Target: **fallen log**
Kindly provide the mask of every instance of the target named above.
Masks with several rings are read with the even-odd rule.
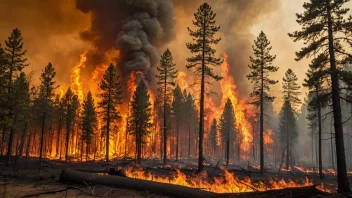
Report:
[[[64,169],[61,173],[60,178],[60,182],[69,183],[74,183],[85,184],[85,182],[91,184],[98,184],[128,189],[151,192],[173,197],[187,198],[202,197],[218,197],[218,194],[198,189],[181,186],[170,184],[153,182],[151,181],[137,179],[133,179],[125,177],[112,176],[106,175],[101,175],[95,174],[76,171],[69,169]]]
[[[66,183],[76,183],[85,185],[90,184],[97,184],[111,186],[121,188],[141,191],[145,191],[157,194],[165,195],[170,197],[191,198],[198,197],[213,198],[224,197],[222,198],[241,197],[293,197],[302,198],[323,195],[330,195],[327,193],[320,191],[313,186],[302,187],[281,189],[279,190],[270,190],[262,192],[240,193],[230,193],[220,194],[206,191],[199,189],[170,184],[154,182],[145,180],[135,179],[124,177],[94,174],[81,172],[69,169],[64,169],[61,173],[60,177],[60,181]]]

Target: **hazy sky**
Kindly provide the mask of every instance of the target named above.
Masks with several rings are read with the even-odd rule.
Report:
[[[6,39],[13,28],[18,27],[21,29],[24,37],[25,47],[28,51],[28,58],[31,66],[26,71],[34,70],[33,82],[37,82],[39,76],[42,69],[46,66],[49,61],[52,62],[57,71],[57,79],[58,83],[70,83],[71,68],[79,61],[79,55],[91,47],[90,45],[80,39],[79,33],[89,27],[90,16],[81,12],[76,9],[74,0],[33,0],[29,1],[15,0],[0,0],[0,43],[4,44],[4,40]],[[272,77],[280,81],[273,89],[273,94],[279,97],[275,103],[275,108],[279,110],[282,100],[280,97],[282,91],[281,86],[281,82],[286,69],[291,68],[298,76],[300,83],[302,83],[310,60],[305,60],[298,62],[294,61],[296,51],[302,47],[302,43],[295,43],[288,37],[287,33],[300,29],[300,26],[295,22],[296,18],[295,13],[302,13],[303,9],[302,7],[304,0],[269,0],[273,3],[264,11],[259,7],[247,7],[245,13],[240,10],[227,10],[220,5],[222,0],[218,0],[214,6],[215,10],[219,10],[217,14],[221,18],[220,22],[229,23],[235,16],[237,21],[240,21],[244,18],[248,21],[247,12],[249,17],[256,14],[252,12],[261,12],[261,15],[251,21],[247,24],[245,32],[240,35],[252,41],[245,45],[253,45],[253,41],[262,29],[266,33],[273,46],[273,54],[277,55],[275,65],[280,67],[279,71]],[[185,44],[190,38],[186,28],[191,25],[191,17],[199,5],[190,3],[190,10],[175,10],[176,30],[176,39],[167,45],[173,52],[176,61],[181,70],[184,70],[185,59],[188,55],[188,51]],[[245,77],[249,58],[247,54],[241,54],[241,49],[239,49],[233,54],[228,54],[235,59],[240,58],[246,61],[240,65],[231,65],[239,91],[244,98],[248,97],[250,90],[248,88],[250,84]],[[223,53],[228,45],[233,45],[232,40],[228,37],[223,42],[219,48],[219,53]],[[247,0],[254,3],[249,5],[262,5],[264,0]],[[236,32],[241,31],[241,27],[232,27],[232,32],[237,36]],[[232,0],[240,4],[247,4],[242,0]],[[352,7],[352,3],[348,3],[348,7]],[[232,1],[226,0],[227,4]],[[302,92],[306,91],[302,87]],[[224,18],[225,11],[227,15]],[[86,85],[85,89],[90,87]]]

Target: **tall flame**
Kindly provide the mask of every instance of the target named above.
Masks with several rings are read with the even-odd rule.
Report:
[[[252,132],[252,127],[248,119],[249,117],[254,115],[254,112],[252,111],[252,107],[243,100],[240,99],[236,90],[236,86],[233,78],[229,72],[228,54],[224,53],[224,61],[221,67],[221,74],[223,78],[220,82],[222,97],[220,108],[221,112],[217,111],[218,117],[222,112],[228,99],[230,99],[234,107],[236,122],[236,126],[238,134],[239,133],[241,141],[241,156],[246,159],[248,158],[248,152],[250,149],[250,145],[253,140]]]
[[[84,52],[84,53],[80,55],[80,61],[76,64],[72,70],[71,79],[71,88],[73,92],[75,92],[78,96],[79,101],[82,103],[84,99],[83,84],[81,81],[81,69],[84,68],[85,68],[85,64],[87,59],[86,54],[86,52]]]

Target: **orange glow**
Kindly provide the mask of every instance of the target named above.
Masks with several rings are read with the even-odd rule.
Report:
[[[256,190],[261,191],[297,187],[309,186],[313,185],[313,182],[307,178],[301,182],[297,182],[290,180],[286,181],[282,179],[269,179],[265,181],[253,181],[248,177],[241,179],[234,175],[224,168],[222,168],[223,172],[224,172],[221,176],[213,178],[213,180],[209,180],[207,174],[204,172],[196,177],[194,176],[190,177],[181,172],[180,170],[176,169],[176,173],[169,177],[165,177],[157,176],[151,172],[144,171],[143,169],[139,169],[135,170],[130,166],[125,172],[127,177],[133,178],[163,183],[167,183],[177,185],[201,189],[217,193],[233,193],[248,192],[252,192]],[[325,190],[324,187],[320,187],[321,190]]]
[[[224,61],[221,67],[221,76],[224,78],[220,82],[222,97],[221,104],[219,109],[216,114],[218,118],[219,118],[225,106],[227,100],[230,99],[234,107],[236,121],[236,125],[237,131],[240,135],[239,135],[241,142],[240,141],[241,147],[241,155],[243,159],[248,159],[252,141],[253,141],[252,132],[252,127],[248,120],[248,118],[254,115],[254,112],[252,111],[252,107],[243,100],[240,99],[236,90],[236,86],[234,80],[232,76],[229,72],[230,64],[227,62],[228,56],[225,52],[224,57]]]
[[[84,99],[83,84],[81,81],[81,69],[84,68],[85,68],[85,64],[87,59],[86,54],[86,52],[84,52],[84,53],[80,55],[80,61],[73,67],[71,77],[71,85],[72,91],[78,95],[78,100],[79,98],[80,103],[82,103]]]

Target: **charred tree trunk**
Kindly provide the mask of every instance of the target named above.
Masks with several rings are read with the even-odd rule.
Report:
[[[262,63],[261,68],[261,85],[260,102],[260,141],[260,174],[263,175],[264,173],[264,130],[264,108],[264,66]]]
[[[203,34],[202,43],[203,41],[202,50],[202,58],[201,77],[201,85],[200,104],[200,108],[199,127],[199,142],[198,149],[199,147],[198,153],[199,151],[198,162],[198,170],[196,171],[200,172],[203,171],[203,148],[204,128],[204,104],[205,80],[205,51],[206,39],[205,35],[206,29],[206,24],[207,14],[205,11],[204,15],[203,28]]]
[[[318,132],[319,140],[318,138],[319,144],[318,148],[319,150],[319,173],[320,179],[323,179],[324,177],[322,170],[322,129],[321,112],[321,104],[319,98],[319,85],[317,85],[316,88],[317,105],[318,117]]]
[[[348,180],[347,173],[345,155],[344,141],[342,123],[342,119],[340,99],[340,92],[338,74],[335,57],[334,48],[333,32],[330,0],[326,0],[327,5],[328,25],[328,32],[329,48],[330,62],[331,72],[332,94],[333,108],[334,118],[335,136],[336,146],[337,168],[338,182],[338,192],[351,192]]]
[[[41,167],[42,163],[43,146],[44,142],[44,137],[45,119],[46,115],[45,117],[45,112],[43,112],[42,120],[41,135],[40,148],[39,163],[39,167]]]

